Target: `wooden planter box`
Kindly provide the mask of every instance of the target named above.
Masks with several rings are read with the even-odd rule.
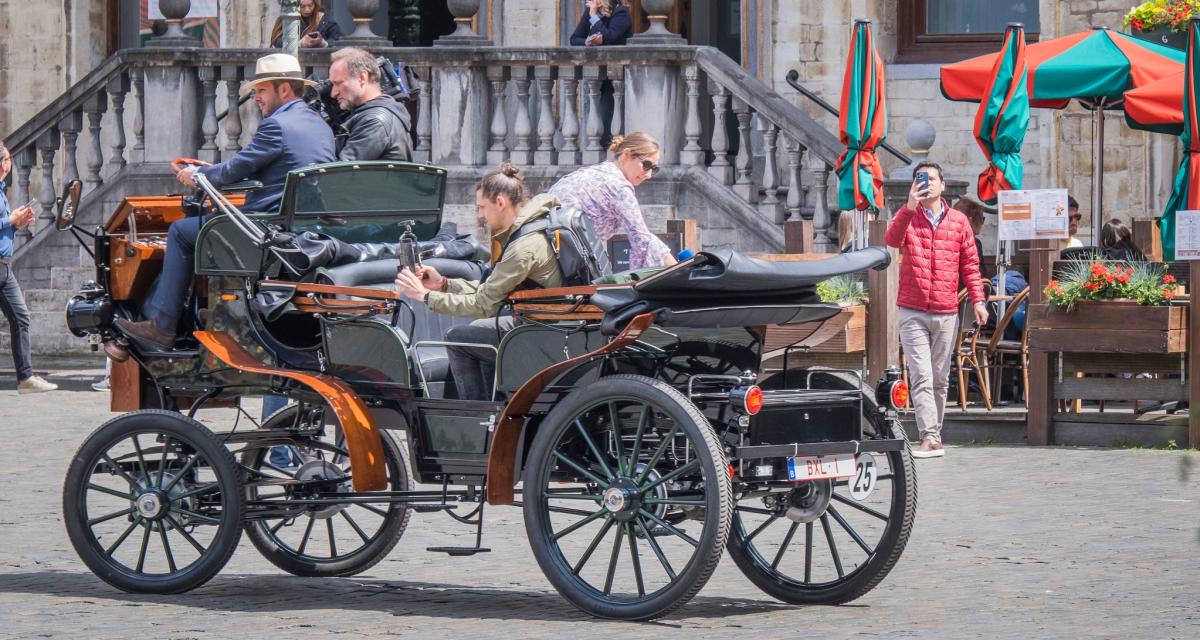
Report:
[[[849,319],[845,327],[821,344],[809,349],[807,353],[852,353],[866,351],[866,306],[858,305],[844,308],[839,313],[843,315],[849,315]],[[821,324],[820,322],[785,325],[769,325],[767,329],[763,353],[768,353],[788,346],[803,340],[815,331]]]
[[[1035,351],[1101,353],[1181,353],[1187,351],[1187,306],[1145,306],[1130,302],[1106,301],[1079,303],[1074,311],[1066,312],[1046,304],[1030,304],[1028,310],[1029,348]]]

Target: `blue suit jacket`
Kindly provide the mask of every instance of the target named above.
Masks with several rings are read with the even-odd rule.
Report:
[[[227,161],[199,169],[215,186],[219,187],[247,179],[260,180],[266,187],[248,193],[243,209],[250,211],[271,211],[277,208],[282,195],[286,173],[309,165],[330,162],[336,159],[334,138],[330,127],[299,98],[279,107],[275,112],[262,120],[250,144]]]

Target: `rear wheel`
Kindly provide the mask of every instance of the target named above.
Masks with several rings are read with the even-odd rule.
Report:
[[[903,552],[915,518],[916,482],[910,450],[906,441],[901,451],[859,455],[855,476],[843,479],[772,485],[743,485],[738,488],[732,528],[728,543],[729,553],[743,573],[761,590],[782,601],[795,604],[839,604],[854,600],[872,589],[886,576]],[[906,439],[901,425],[878,413],[867,397],[864,406],[866,431],[871,436]],[[814,376],[814,386],[845,388],[851,383],[831,373]]]
[[[243,506],[240,476],[230,453],[203,424],[177,413],[158,410],[142,410],[119,416],[97,429],[81,446],[68,469],[63,496],[64,519],[69,537],[80,558],[101,579],[122,590],[140,593],[179,593],[200,586],[217,574],[235,550],[241,533]]]
[[[348,576],[363,572],[382,560],[395,546],[404,532],[411,512],[406,504],[380,502],[315,505],[297,513],[249,520],[245,526],[247,536],[264,557],[274,565],[294,575],[313,577]],[[254,518],[254,509],[274,507],[273,502],[300,502],[318,492],[351,492],[351,467],[343,435],[329,411],[323,408],[294,404],[279,411],[263,425],[263,429],[281,432],[281,438],[247,448],[240,454],[243,468],[247,475],[246,494],[253,507],[249,515]],[[382,431],[381,436],[390,491],[406,491],[411,486],[400,447],[389,433]],[[284,446],[291,463],[275,464],[272,460],[273,449]],[[294,432],[314,433],[318,435],[289,435]]]
[[[663,616],[688,601],[705,584],[719,560],[728,531],[731,504],[730,481],[725,454],[705,417],[683,396],[668,385],[644,376],[611,376],[569,394],[542,420],[530,451],[524,481],[524,516],[532,550],[544,573],[560,594],[584,611],[605,618],[645,620]]]

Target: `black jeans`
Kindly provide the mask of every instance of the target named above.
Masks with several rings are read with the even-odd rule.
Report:
[[[11,346],[18,383],[32,376],[30,329],[31,325],[31,315],[25,302],[21,289],[10,264],[0,264],[0,309],[8,322],[11,338]]]
[[[449,346],[447,350],[449,364],[458,392],[459,399],[468,400],[492,400],[495,377],[496,351],[480,347],[463,347]],[[446,331],[445,341],[475,344],[499,345],[501,337],[514,326],[514,318],[510,316],[499,317],[499,332],[496,318],[477,319],[466,325],[456,325]]]

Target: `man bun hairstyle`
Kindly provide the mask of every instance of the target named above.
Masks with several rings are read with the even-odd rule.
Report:
[[[646,157],[659,152],[661,148],[659,143],[652,137],[645,133],[639,131],[630,133],[624,136],[614,136],[608,148],[609,152],[615,157],[620,157],[623,152],[627,151],[636,156]]]
[[[495,202],[498,196],[502,194],[506,196],[514,206],[520,206],[530,198],[525,185],[521,170],[517,165],[507,162],[501,162],[497,168],[489,171],[475,187],[487,200]]]
[[[368,82],[375,84],[381,84],[381,72],[374,56],[361,48],[347,47],[335,51],[331,57],[331,63],[340,61],[344,64],[349,75],[356,78],[361,73],[366,73]]]

